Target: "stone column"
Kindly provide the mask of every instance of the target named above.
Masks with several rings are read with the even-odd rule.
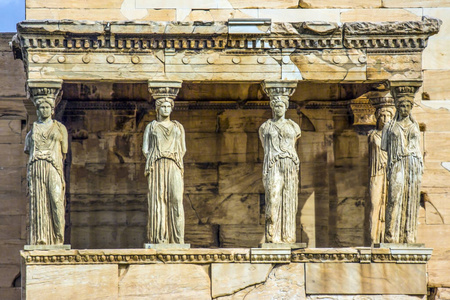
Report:
[[[161,249],[188,249],[190,245],[184,243],[184,231],[185,225],[183,201],[183,193],[184,189],[183,178],[184,171],[183,158],[186,152],[184,127],[178,122],[171,120],[170,116],[174,106],[174,100],[178,93],[182,83],[179,81],[160,80],[148,82],[149,90],[155,101],[156,113],[156,119],[147,125],[144,133],[142,150],[146,159],[145,172],[148,182],[148,209],[147,242],[144,248]]]
[[[423,170],[423,161],[420,144],[420,134],[419,125],[412,115],[411,111],[414,105],[414,96],[418,89],[421,85],[421,81],[413,80],[407,81],[394,81],[390,82],[390,89],[395,101],[395,105],[397,110],[393,119],[383,129],[381,145],[381,149],[387,151],[387,163],[388,197],[386,205],[386,219],[384,239],[385,243],[390,243],[411,244],[416,242],[418,216],[420,197],[420,187]]]
[[[265,242],[261,248],[277,248],[286,249],[307,247],[305,243],[296,243],[296,218],[298,207],[299,170],[300,164],[296,149],[296,143],[301,134],[299,125],[293,121],[284,117],[289,106],[289,98],[294,92],[298,81],[264,81],[262,85],[264,92],[269,96],[273,117],[262,124],[259,130],[259,136],[264,149],[263,180],[265,191]]]
[[[46,249],[70,249],[70,245],[63,245],[65,226],[65,189],[64,168],[63,164],[68,150],[68,136],[66,127],[54,119],[54,110],[60,99],[59,95],[62,87],[62,80],[37,80],[29,79],[27,83],[29,98],[36,107],[38,120],[32,124],[32,128],[26,137],[24,150],[29,156],[27,167],[27,175],[30,198],[30,222],[28,242],[30,245],[25,245],[25,250]]]
[[[368,223],[368,229],[366,232],[366,238],[369,245],[378,244],[384,242],[385,222],[385,215],[387,196],[387,180],[386,176],[387,158],[387,152],[381,149],[381,143],[382,131],[385,125],[393,119],[395,111],[394,100],[387,89],[381,89],[381,90],[370,92],[368,96],[370,103],[375,109],[375,113],[376,127],[368,133],[369,171],[369,205],[366,205]]]

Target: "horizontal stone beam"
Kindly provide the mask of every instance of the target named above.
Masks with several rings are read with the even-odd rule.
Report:
[[[18,24],[18,33],[11,43],[15,57],[23,59],[28,78],[37,80],[57,78],[66,81],[114,81],[145,82],[151,78],[164,77],[170,80],[228,82],[260,82],[264,80],[297,80],[328,82],[378,82],[395,78],[401,80],[422,80],[422,52],[429,36],[438,32],[441,20],[425,18],[421,21],[372,23],[364,22],[338,24],[321,22],[271,23],[267,20],[243,20],[224,22],[103,22],[59,21],[25,21]]]

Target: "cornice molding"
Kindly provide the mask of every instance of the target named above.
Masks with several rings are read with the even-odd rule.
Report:
[[[353,22],[340,25],[336,23],[318,22],[272,23],[269,30],[258,32],[250,32],[243,29],[241,33],[235,28],[240,25],[229,22],[96,22],[61,20],[57,21],[47,20],[43,21],[29,20],[17,24],[18,36],[14,38],[11,44],[17,58],[21,58],[19,53],[28,49],[52,51],[87,51],[115,51],[119,50],[140,51],[151,51],[157,49],[187,49],[196,50],[205,49],[228,50],[247,49],[252,50],[261,49],[265,50],[282,49],[335,49],[339,48],[396,49],[411,49],[412,51],[426,47],[428,37],[437,33],[442,22],[433,18],[425,17],[420,21],[394,22]]]

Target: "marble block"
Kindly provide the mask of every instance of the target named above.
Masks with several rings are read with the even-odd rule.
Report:
[[[208,273],[208,267],[200,265],[186,264],[156,264],[152,265],[130,265],[119,274],[119,282],[118,287],[119,299],[200,299],[211,299],[210,293],[210,279]]]
[[[426,264],[406,264],[388,263],[382,264],[376,263],[366,264],[344,263],[311,263],[306,265],[306,294],[336,294],[340,295],[379,294],[394,294],[423,295],[427,293]]]
[[[232,294],[249,286],[265,282],[273,266],[272,264],[255,264],[249,263],[231,264],[215,263],[211,265],[211,273],[212,297],[214,298]]]
[[[22,269],[22,273],[24,277],[22,280],[22,299],[26,299],[30,300],[37,299],[57,300],[62,299],[117,299],[118,273],[118,264],[104,264],[102,265],[52,265],[42,266],[36,265],[26,266],[26,270]]]

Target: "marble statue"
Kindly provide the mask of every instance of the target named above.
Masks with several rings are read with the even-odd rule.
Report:
[[[148,217],[147,234],[148,242],[152,244],[184,244],[184,219],[183,196],[184,183],[183,182],[183,158],[186,152],[185,139],[185,132],[183,126],[178,122],[170,119],[170,115],[172,111],[174,104],[173,100],[166,97],[156,99],[156,109],[157,119],[147,125],[144,133],[143,144],[143,153],[146,158],[145,173],[148,180]]]
[[[259,135],[264,151],[263,176],[263,182],[265,190],[266,207],[265,218],[265,235],[266,243],[296,243],[296,218],[298,203],[299,168],[300,164],[295,145],[301,134],[300,126],[293,121],[285,118],[285,114],[289,105],[288,96],[282,95],[271,97],[270,105],[273,113],[273,118],[263,123],[259,129]]]
[[[393,103],[390,106],[390,102],[386,101],[385,105],[377,107],[375,114],[377,120],[376,129],[372,130],[368,135],[369,153],[369,164],[370,180],[369,184],[370,206],[370,217],[369,221],[371,244],[384,242],[385,220],[385,212],[387,196],[387,180],[386,175],[387,153],[381,149],[381,143],[382,129],[392,118],[394,114]]]
[[[51,119],[54,113],[55,103],[54,99],[50,97],[40,97],[33,100],[37,108],[38,121],[33,123],[31,131],[27,134],[25,144],[25,153],[29,154],[29,158],[27,168],[27,173],[30,198],[30,216],[29,245],[62,245],[64,241],[65,219],[65,182],[63,172],[63,165],[68,149],[68,135],[66,127],[58,121]]]
[[[406,97],[395,98],[396,109],[396,113],[393,119],[384,127],[382,135],[381,148],[387,152],[388,199],[386,206],[386,215],[385,234],[384,241],[387,243],[415,243],[417,232],[417,226],[420,196],[420,186],[423,169],[423,161],[420,149],[420,134],[419,125],[412,116],[411,112],[413,105],[413,99]]]

